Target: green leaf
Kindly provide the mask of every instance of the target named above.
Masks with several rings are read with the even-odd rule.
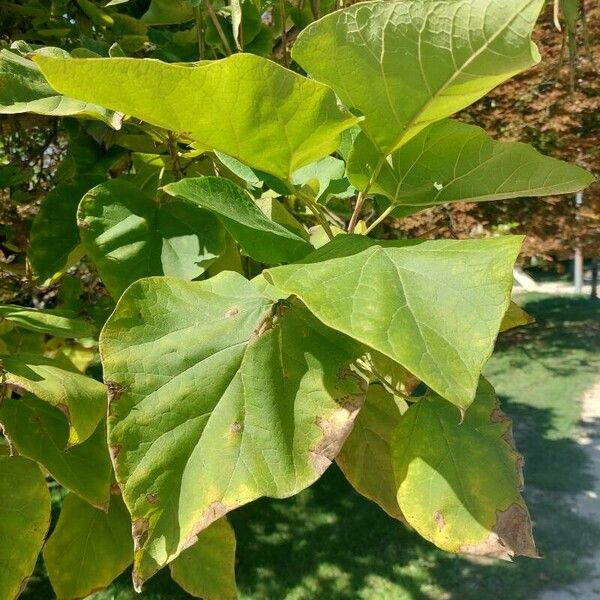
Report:
[[[151,0],[150,5],[148,9],[141,18],[141,21],[149,25],[162,25],[179,24],[187,22],[193,19],[193,10],[190,0]]]
[[[14,114],[27,112],[60,117],[69,116],[99,119],[117,130],[121,127],[122,115],[106,109],[99,106],[92,101],[90,103],[59,94],[49,85],[37,66],[33,61],[18,55],[4,48],[0,53],[0,114]]]
[[[105,375],[110,392],[109,441],[118,481],[133,519],[136,548],[134,579],[136,587],[194,542],[201,531],[229,511],[262,496],[287,497],[309,486],[330,465],[346,436],[363,397],[363,381],[347,368],[361,350],[348,339],[322,326],[299,302],[275,303],[237,273],[224,272],[206,281],[190,283],[170,278],[150,278],[136,282],[126,290],[102,332],[100,344]]]
[[[403,0],[396,2],[365,2],[328,15],[304,29],[293,47],[292,56],[312,77],[331,86],[346,106],[356,113],[365,116],[360,126],[383,154],[388,154],[429,124],[461,110],[507,79],[537,63],[540,55],[530,40],[531,32],[544,0],[482,0],[462,3],[434,0]]]
[[[240,53],[204,66],[180,66],[147,59],[112,58],[108,59],[60,59],[38,56],[36,60],[47,78],[57,89],[83,99],[89,98],[158,126],[189,134],[193,140],[205,147],[223,152],[249,165],[286,180],[299,168],[329,154],[337,148],[341,132],[357,121],[338,107],[334,93],[327,86],[300,76],[266,59],[249,54]],[[272,143],[281,137],[283,130],[285,137],[283,143]]]
[[[402,418],[393,440],[393,462],[398,485],[398,503],[409,524],[421,535],[444,550],[507,559],[517,555],[538,557],[532,537],[529,514],[520,493],[522,482],[521,468],[522,458],[514,449],[511,432],[511,423],[501,411],[493,389],[489,383],[482,378],[475,400],[462,419],[459,411],[443,399],[433,394],[414,403]]]
[[[512,284],[512,266],[518,253],[522,238],[510,236],[481,240],[445,240],[404,243],[375,241],[361,236],[339,236],[307,258],[306,263],[271,268],[266,275],[276,287],[299,298],[327,326],[340,331],[395,360],[441,395],[462,408],[467,408],[473,399],[483,366],[491,354],[502,318],[508,306]]]
[[[43,476],[37,465],[25,458],[19,457],[0,456],[0,597],[4,600],[13,600],[17,598],[34,568],[50,523],[50,496]]]
[[[396,496],[397,490],[392,462],[391,445],[392,437],[407,407],[406,402],[392,395],[379,385],[370,385],[365,402],[354,423],[353,428],[336,459],[337,463],[356,491],[375,502],[392,517],[403,520]]]
[[[500,332],[502,332],[518,327],[530,324],[535,322],[535,318],[529,314],[513,301],[511,301],[502,321],[500,328]]]
[[[342,187],[345,189],[349,186],[348,181],[344,178],[346,168],[344,162],[332,156],[328,156],[320,160],[305,166],[294,173],[291,181],[293,185],[303,186],[308,185],[314,190],[316,198],[322,201],[326,200],[328,192],[331,188],[336,189]],[[344,181],[345,185],[340,182]]]
[[[5,377],[4,382],[20,391],[25,390],[57,408],[66,416],[69,423],[68,445],[79,444],[91,436],[99,423],[106,413],[106,390],[103,384],[76,371],[65,368],[65,362],[43,356],[20,353],[16,356],[0,355],[0,363]]]
[[[73,263],[73,256],[79,258],[78,249],[80,242],[76,219],[77,208],[81,199],[86,192],[103,180],[101,176],[91,175],[79,178],[71,183],[59,184],[46,195],[42,202],[40,209],[33,222],[30,235],[30,247],[28,255],[33,271],[38,279],[45,280],[60,272]]]
[[[86,597],[90,594],[107,586],[128,567],[132,560],[133,550],[130,518],[120,496],[112,496],[108,512],[94,508],[74,494],[68,494],[64,500],[57,526],[44,547],[43,555],[49,578],[58,600],[74,600]]]
[[[0,406],[0,421],[5,435],[19,454],[35,461],[42,465],[58,483],[74,492],[90,503],[100,508],[108,507],[112,471],[106,439],[106,423],[102,421],[91,436],[86,441],[71,448],[66,449],[68,441],[69,427],[64,415],[57,409],[31,395],[27,394],[20,399],[6,398]]]
[[[118,297],[128,285],[142,277],[165,274],[192,280],[203,274],[206,270],[224,250],[225,244],[224,231],[213,215],[186,202],[172,201],[159,203],[141,191],[131,182],[121,179],[113,179],[97,186],[88,192],[82,199],[78,213],[78,222],[85,251],[95,264],[104,283],[114,297]]]
[[[459,201],[474,202],[532,196],[554,195],[574,192],[582,189],[594,181],[594,176],[581,168],[543,155],[527,144],[493,141],[482,128],[445,119],[425,129],[392,154],[388,161],[382,160],[382,155],[363,133],[357,137],[348,165],[348,176],[353,185],[362,190],[368,187],[372,177],[371,191],[385,195],[393,204],[414,205],[425,207]],[[382,162],[377,174],[373,173]]]
[[[199,534],[198,540],[192,547],[182,552],[180,556],[171,563],[170,568],[173,579],[187,592],[192,595],[207,600],[232,600],[238,597],[235,582],[235,554],[236,544],[235,533],[226,518],[220,518]]]
[[[314,249],[306,240],[285,227],[267,218],[250,196],[243,190],[227,179],[216,177],[202,177],[200,178],[187,178],[168,185],[163,188],[166,193],[185,199],[217,214],[223,224],[248,255],[260,262],[271,264],[290,262],[303,258]]]
[[[75,312],[56,309],[49,310],[41,309],[36,309],[14,305],[0,306],[0,323],[4,320],[16,324],[20,327],[31,331],[43,333],[59,337],[72,338],[90,337],[94,334],[95,328],[92,324],[88,323],[77,317]]]

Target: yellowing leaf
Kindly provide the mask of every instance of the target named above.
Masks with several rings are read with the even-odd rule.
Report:
[[[43,73],[55,88],[81,99],[92,98],[104,106],[118,110],[156,125],[190,135],[192,139],[205,147],[221,151],[249,165],[286,180],[299,168],[329,154],[337,148],[341,132],[357,121],[338,107],[334,93],[326,86],[292,72],[266,59],[254,55],[241,53],[203,66],[180,66],[147,59],[114,58],[106,59],[61,59],[39,56],[35,58]],[[284,132],[284,143],[273,143]]]
[[[507,559],[519,555],[538,557],[532,537],[530,517],[520,492],[522,486],[521,457],[514,449],[510,422],[501,411],[493,389],[489,383],[482,378],[475,400],[462,419],[458,410],[439,396],[432,394],[413,404],[402,418],[393,441],[393,461],[398,487],[398,503],[409,524],[421,535],[444,550]]]

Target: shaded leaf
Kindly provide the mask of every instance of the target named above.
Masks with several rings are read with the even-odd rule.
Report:
[[[99,423],[106,413],[106,391],[103,384],[78,372],[75,368],[68,370],[65,362],[39,355],[21,353],[16,356],[0,355],[0,364],[5,374],[5,383],[19,390],[25,390],[57,408],[66,415],[69,422],[68,444],[73,445],[81,443],[91,436]]]
[[[187,178],[163,187],[166,193],[183,198],[215,213],[230,233],[248,255],[258,261],[270,264],[289,262],[303,258],[313,250],[312,246],[300,236],[267,217],[248,194],[229,180],[217,177],[203,177],[201,178]]]
[[[360,126],[383,154],[388,154],[429,124],[465,108],[502,82],[539,61],[539,54],[529,38],[544,0],[484,0],[460,3],[435,0],[403,0],[396,2],[365,2],[331,14],[313,23],[301,32],[292,50],[292,56],[311,76],[330,85],[348,108],[365,117]]]
[[[192,280],[202,275],[223,251],[225,246],[224,231],[212,214],[188,203],[177,201],[159,203],[138,189],[134,183],[120,179],[113,179],[97,186],[88,192],[82,200],[78,212],[78,221],[85,250],[95,264],[104,283],[114,297],[118,297],[130,283],[143,277],[166,274]]]
[[[517,555],[538,557],[532,537],[530,517],[520,492],[522,486],[521,457],[514,449],[510,422],[500,410],[494,391],[490,384],[482,378],[474,401],[462,420],[459,411],[443,399],[433,394],[425,397],[413,404],[402,418],[394,439],[393,463],[398,484],[398,503],[408,522],[424,537],[444,550],[509,559]]]
[[[491,354],[502,318],[508,306],[512,284],[512,266],[520,248],[522,237],[510,236],[481,240],[451,240],[399,242],[376,241],[360,236],[338,236],[306,259],[306,263],[271,268],[266,275],[277,288],[299,297],[324,324],[348,335],[396,361],[444,397],[462,408],[468,407],[474,397],[482,367]]]
[[[236,544],[235,533],[226,518],[220,518],[202,531],[194,545],[188,549],[183,551],[181,555],[171,563],[170,568],[173,579],[187,592],[192,595],[207,600],[232,600],[238,597],[235,582],[235,554]]]
[[[130,518],[120,496],[112,496],[108,513],[95,508],[74,494],[68,494],[64,500],[59,519],[55,529],[44,547],[43,555],[49,578],[58,600],[75,600],[86,596],[109,585],[132,562],[133,550]]]
[[[20,327],[31,331],[43,333],[59,337],[72,338],[88,337],[94,335],[95,327],[91,324],[77,317],[74,312],[57,309],[46,310],[12,305],[2,305],[0,309],[0,321],[4,320],[16,324]]]
[[[363,397],[362,381],[346,367],[360,351],[351,341],[324,327],[298,303],[276,304],[237,273],[224,272],[206,281],[191,283],[169,278],[150,278],[136,282],[126,290],[100,336],[105,377],[111,393],[109,439],[118,481],[133,519],[136,545],[134,576],[136,587],[194,542],[201,531],[229,511],[261,496],[288,497],[312,484],[330,464],[344,440]]]
[[[43,475],[35,463],[25,458],[0,455],[0,597],[4,600],[13,600],[17,598],[34,568],[50,523],[50,496]]]
[[[391,445],[392,436],[407,408],[406,402],[392,395],[379,385],[370,385],[365,402],[354,423],[353,428],[336,459],[337,463],[356,491],[375,502],[392,517],[403,520],[396,496],[397,490],[392,462]]]
[[[67,450],[69,427],[64,415],[57,409],[29,394],[18,399],[6,398],[0,406],[0,420],[4,433],[19,454],[37,462],[59,483],[95,506],[103,508],[108,505],[112,472],[106,438],[106,426],[104,421],[99,424],[95,432],[85,441]]]
[[[392,154],[389,161],[384,161],[370,188],[372,192],[385,195],[393,204],[412,205],[428,208],[433,205],[459,201],[474,202],[569,193],[582,189],[594,181],[594,176],[580,167],[542,155],[529,145],[515,142],[498,142],[489,137],[482,128],[445,119],[425,129]],[[357,137],[348,165],[348,174],[351,182],[359,189],[366,189],[382,157],[380,152],[363,133]]]
[[[207,148],[218,150],[254,167],[286,180],[299,168],[336,150],[341,132],[357,120],[341,110],[332,91],[326,86],[298,75],[266,59],[249,54],[240,53],[204,66],[180,66],[147,59],[112,58],[108,59],[76,59],[66,60],[37,56],[36,60],[46,76],[57,89],[83,99],[90,98],[161,127],[187,133],[197,142]],[[285,143],[271,143],[280,137],[285,123]]]
[[[74,256],[79,258],[78,249],[80,242],[76,216],[78,204],[86,192],[103,180],[103,176],[89,175],[77,179],[71,183],[61,183],[51,190],[44,198],[31,227],[28,257],[35,275],[39,279],[44,280],[50,278],[72,264]]]

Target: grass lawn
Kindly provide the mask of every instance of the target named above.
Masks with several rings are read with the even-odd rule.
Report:
[[[442,599],[483,600],[490,598],[532,599],[540,587],[555,587],[583,576],[586,572],[577,559],[600,543],[600,528],[571,512],[568,495],[584,488],[587,479],[585,456],[573,440],[579,413],[578,399],[600,373],[600,306],[582,298],[565,298],[528,294],[517,299],[538,321],[533,326],[506,333],[498,343],[498,351],[485,370],[501,397],[503,409],[516,420],[515,435],[519,449],[525,456],[526,495],[535,523],[535,534],[543,560],[520,559],[512,563],[474,561],[442,553],[386,516],[377,506],[358,495],[350,488],[337,468],[333,467],[311,488],[288,501],[261,500],[235,511],[230,517],[238,537],[237,580],[242,600]],[[163,572],[148,583],[140,596],[131,591],[128,574],[124,574],[109,589],[94,596],[94,600],[174,600],[189,598]],[[37,579],[24,598],[43,600],[53,597],[42,577]]]

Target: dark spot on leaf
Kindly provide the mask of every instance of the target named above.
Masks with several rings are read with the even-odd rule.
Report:
[[[115,462],[121,450],[121,445],[117,444],[113,444],[109,445],[109,451],[112,461]]]
[[[239,313],[239,309],[235,308],[231,308],[226,311],[225,312],[225,316],[228,317],[232,317],[238,314]]]
[[[120,384],[110,380],[106,380],[105,384],[107,388],[107,392],[109,405],[119,400],[124,391],[124,387]]]
[[[434,516],[434,517],[437,527],[441,530],[445,526],[445,522],[444,517],[441,511],[437,510]]]
[[[243,429],[243,425],[238,422],[234,422],[231,427],[231,432],[234,433],[238,433],[242,431]]]
[[[198,539],[198,535],[205,529],[215,521],[222,517],[235,506],[227,507],[220,501],[213,501],[208,507],[201,517],[196,523],[191,532],[183,543],[182,550],[184,550],[192,546]]]
[[[148,535],[148,520],[143,518],[139,518],[132,522],[132,533],[134,541],[135,547],[137,549],[141,548],[144,544],[147,539]]]
[[[31,423],[39,423],[40,421],[39,417],[35,416],[33,416],[29,419]]]
[[[158,504],[159,500],[159,498],[157,494],[156,494],[151,493],[146,495],[146,498],[149,503],[153,505]]]
[[[532,527],[530,518],[526,508],[514,502],[506,511],[497,511],[497,518],[496,523],[485,540],[477,544],[461,546],[460,552],[480,556],[487,556],[504,560],[511,561],[514,556],[526,556],[532,558],[539,558],[532,535]]]
[[[78,218],[77,223],[78,228],[82,229],[86,229],[90,227],[90,225],[87,221],[79,219]]]
[[[113,483],[110,489],[110,493],[111,495],[120,496],[121,494],[121,489],[118,483],[114,482],[116,483]]]

